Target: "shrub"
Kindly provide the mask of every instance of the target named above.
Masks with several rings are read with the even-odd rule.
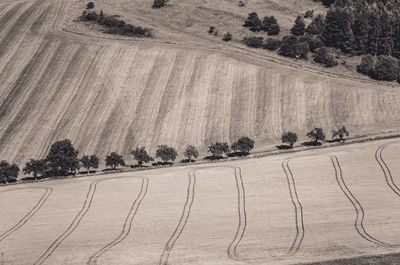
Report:
[[[374,78],[378,80],[383,80],[390,81],[397,80],[399,76],[399,61],[395,58],[394,57],[381,55],[377,57],[377,60],[375,65]]]
[[[263,47],[263,37],[245,37],[243,40],[244,44],[250,47],[259,48]]]
[[[10,165],[7,161],[3,160],[1,161],[0,162],[0,182],[2,183],[15,182],[17,179],[19,171],[19,167],[15,164]]]
[[[292,26],[291,32],[293,35],[298,36],[304,35],[305,31],[305,24],[304,19],[300,16],[299,15],[296,19],[296,20],[293,27]]]
[[[44,159],[39,160],[31,159],[30,161],[26,163],[24,168],[23,169],[24,174],[30,174],[32,173],[35,180],[37,179],[38,175],[42,175],[46,172],[48,168],[47,161]]]
[[[241,137],[238,141],[234,142],[231,147],[233,151],[239,151],[245,154],[248,154],[254,147],[254,140],[253,140],[248,137]]]
[[[142,163],[147,163],[154,160],[147,152],[144,146],[140,148],[136,148],[136,150],[132,150],[131,153],[134,157],[134,158],[138,163],[140,167],[144,164]]]
[[[213,34],[215,29],[215,27],[214,26],[210,26],[208,32],[209,34]]]
[[[309,38],[308,41],[309,47],[311,52],[313,52],[317,49],[324,47],[324,43],[322,41],[319,37],[315,37],[313,38]]]
[[[176,159],[177,155],[177,151],[172,147],[170,147],[166,145],[160,145],[157,150],[156,153],[156,157],[160,158],[165,163],[169,161],[173,161]]]
[[[267,39],[266,44],[265,43],[264,48],[271,50],[277,50],[281,45],[281,41],[277,39],[272,38],[268,38],[270,39]]]
[[[298,139],[297,134],[289,131],[290,132],[286,132],[282,135],[281,139],[283,143],[288,143],[290,144],[290,148],[293,148],[294,143],[298,141]]]
[[[321,141],[325,140],[325,135],[322,128],[314,128],[314,129],[310,131],[305,135],[309,138],[311,138],[315,145],[319,143],[319,141]]]
[[[305,12],[304,17],[305,18],[312,18],[314,14],[314,10],[309,10]]]
[[[330,54],[329,53],[327,48],[323,47],[316,50],[314,58],[314,61],[318,63],[322,64],[326,67],[332,67],[338,65],[338,63],[334,56]]]
[[[344,141],[344,137],[349,136],[349,132],[347,130],[345,126],[341,126],[343,127],[339,129],[335,131],[336,130],[332,130],[332,139],[339,138],[339,140],[343,143]]]
[[[373,77],[375,68],[375,64],[373,56],[369,54],[363,56],[360,63],[357,67],[357,71],[363,74]]]
[[[217,142],[215,143],[210,145],[208,149],[208,153],[209,151],[213,156],[218,158],[222,156],[225,152],[225,154],[229,153],[230,149],[228,144],[224,142],[223,143],[219,142]]]
[[[106,156],[105,163],[106,161],[106,167],[111,167],[112,169],[116,169],[119,165],[121,166],[125,166],[125,162],[122,156],[115,152],[110,153],[112,154]]]
[[[224,41],[228,41],[232,40],[232,34],[228,32],[226,34],[225,32],[223,39]]]
[[[169,0],[154,0],[152,7],[153,8],[161,8],[167,5],[168,1]]]
[[[198,153],[197,149],[193,146],[192,145],[188,145],[184,153],[185,157],[187,157],[190,162],[192,161],[192,158],[198,158],[199,153]]]
[[[95,5],[94,6],[94,2],[89,2],[86,7],[86,9],[94,9]]]
[[[239,1],[238,6],[240,7],[244,7],[245,5],[246,4],[242,1]]]
[[[75,173],[77,169],[79,169],[78,151],[74,147],[69,139],[64,140],[55,142],[51,147],[48,154],[46,158],[50,170],[53,175],[60,176],[64,176],[71,172]]]

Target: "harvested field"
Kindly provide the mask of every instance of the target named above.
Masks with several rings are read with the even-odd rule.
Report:
[[[295,154],[234,161],[193,167],[168,168],[100,176],[92,176],[75,179],[50,181],[0,188],[0,207],[2,215],[8,217],[0,219],[1,233],[12,227],[27,215],[46,193],[44,189],[53,189],[39,209],[16,230],[0,242],[3,264],[210,264],[294,264],[326,261],[330,264],[340,264],[341,259],[384,260],[400,251],[397,230],[399,223],[398,209],[400,198],[393,190],[380,165],[382,159],[392,174],[393,184],[397,185],[399,168],[398,140],[386,140],[303,152]],[[376,159],[375,154],[380,151],[384,147],[381,160]],[[17,203],[15,208],[6,207],[12,201]]]

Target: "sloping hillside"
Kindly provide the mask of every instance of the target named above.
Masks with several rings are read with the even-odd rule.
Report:
[[[219,140],[232,141],[243,135],[248,135],[256,139],[258,146],[274,141],[286,130],[293,130],[302,134],[311,127],[321,126],[327,130],[345,123],[353,134],[397,129],[400,123],[400,89],[332,77],[283,65],[233,51],[217,49],[219,44],[211,47],[163,43],[159,39],[134,41],[113,39],[94,33],[95,37],[69,32],[74,30],[70,17],[80,13],[79,5],[65,0],[4,2],[0,6],[0,142],[0,158],[20,163],[45,155],[52,142],[69,137],[82,154],[95,153],[101,157],[114,150],[128,156],[130,148],[145,144],[152,152],[158,144],[171,144],[181,151],[188,144],[194,144],[204,151],[209,143]]]

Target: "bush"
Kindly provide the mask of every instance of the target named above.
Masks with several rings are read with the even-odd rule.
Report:
[[[214,26],[210,26],[208,32],[209,34],[213,34],[215,29],[215,27]]]
[[[161,8],[167,5],[168,0],[154,0],[152,7],[153,8]]]
[[[394,57],[381,55],[377,57],[377,60],[375,65],[374,76],[375,79],[380,80],[390,81],[397,80],[399,76],[399,61],[395,58]]]
[[[3,160],[4,161],[0,161],[0,183],[2,183],[15,182],[17,179],[19,171],[19,167],[15,164],[10,165],[7,161]]]
[[[309,10],[305,12],[304,17],[305,18],[312,18],[314,14],[314,10]]]
[[[289,131],[290,132],[286,132],[282,135],[281,139],[283,144],[284,143],[288,143],[290,144],[290,148],[293,148],[294,143],[298,141],[298,139],[297,134]]]
[[[314,58],[314,61],[318,63],[322,64],[326,67],[332,67],[338,65],[338,63],[334,56],[330,54],[329,53],[327,48],[323,47],[316,50]]]
[[[374,75],[375,68],[375,64],[373,56],[369,54],[363,56],[360,63],[357,67],[357,71],[363,74],[373,77]]]
[[[151,158],[150,154],[149,156],[144,146],[140,148],[136,148],[136,150],[132,150],[131,153],[134,157],[134,158],[138,163],[140,167],[144,164],[142,163],[147,163],[154,160],[152,156]]]
[[[116,169],[119,165],[121,166],[125,166],[125,162],[122,156],[115,152],[110,153],[112,154],[106,156],[105,163],[106,161],[106,167],[111,167],[112,169]]]
[[[190,162],[192,161],[192,158],[198,158],[199,153],[198,153],[197,149],[193,146],[192,145],[188,145],[184,153],[185,157],[187,157]]]
[[[300,16],[298,16],[293,27],[292,26],[291,32],[293,35],[298,36],[304,35],[305,31],[305,24],[304,19]]]
[[[228,32],[226,34],[225,32],[223,39],[224,41],[228,41],[232,40],[232,34]]]
[[[250,47],[259,48],[263,47],[263,37],[246,37],[243,39],[243,43],[248,46]]]
[[[228,144],[224,142],[223,143],[219,142],[214,143],[216,144],[211,144],[208,149],[208,152],[212,153],[213,156],[219,158],[225,153],[225,154],[229,153],[230,149]]]
[[[95,6],[93,2],[89,2],[86,7],[86,9],[94,9]]]
[[[173,161],[175,160],[177,156],[177,152],[173,147],[169,147],[166,145],[160,145],[157,150],[156,153],[156,157],[160,158],[165,163],[169,161]]]
[[[269,38],[268,40],[267,38],[266,44],[264,46],[265,49],[268,49],[274,51],[272,50],[277,50],[281,45],[281,41],[277,39]]]
[[[245,154],[248,154],[254,147],[254,140],[253,140],[248,137],[241,137],[238,141],[234,142],[231,147],[233,151],[239,151]]]

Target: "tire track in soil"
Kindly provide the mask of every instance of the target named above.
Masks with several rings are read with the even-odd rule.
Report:
[[[289,254],[293,255],[293,254],[297,253],[304,238],[305,231],[304,226],[304,221],[302,205],[299,200],[297,192],[293,175],[291,170],[289,164],[290,159],[285,159],[281,165],[283,169],[287,179],[290,196],[295,210],[296,233],[295,238],[289,250]]]
[[[38,265],[43,264],[58,247],[65,239],[69,237],[69,235],[73,233],[80,223],[89,210],[91,206],[97,187],[98,183],[108,180],[114,180],[128,178],[133,178],[146,179],[148,178],[136,177],[126,177],[111,177],[93,181],[90,184],[85,200],[84,204],[81,210],[76,216],[66,231],[63,232],[47,249],[39,258],[33,265]]]
[[[33,208],[16,224],[8,230],[2,234],[0,236],[0,242],[18,230],[28,222],[41,208],[47,200],[53,191],[54,190],[50,187],[45,187],[47,188],[21,188],[24,189],[42,189],[46,192],[43,195]],[[9,190],[5,192],[20,190],[22,189],[12,189],[14,190]]]
[[[346,184],[344,180],[342,170],[338,158],[334,155],[329,155],[334,168],[337,182],[339,186],[345,195],[353,206],[356,212],[356,219],[354,224],[355,228],[360,236],[366,240],[372,243],[382,247],[394,247],[396,246],[381,241],[375,238],[368,234],[365,229],[363,225],[364,218],[365,214],[364,210],[362,206],[349,189]]]
[[[236,185],[238,194],[238,210],[239,222],[237,230],[234,237],[227,250],[227,255],[229,258],[239,262],[245,260],[238,255],[237,249],[242,239],[243,239],[247,224],[247,220],[245,206],[245,190],[241,173],[241,167],[219,166],[212,166],[210,167],[203,167],[196,169],[190,171],[188,175],[189,181],[187,195],[187,197],[183,211],[177,227],[167,243],[164,249],[160,259],[160,265],[168,265],[168,259],[171,252],[176,242],[179,238],[183,231],[188,221],[190,215],[190,211],[194,200],[196,176],[195,173],[198,170],[218,168],[225,168],[233,169],[235,174]]]
[[[149,181],[148,178],[142,178],[141,190],[137,197],[133,203],[124,223],[123,228],[120,235],[114,240],[105,246],[89,258],[89,259],[87,263],[89,265],[95,265],[97,264],[97,260],[106,252],[124,240],[129,234],[131,230],[132,223],[136,215],[141,204],[147,193],[148,189],[148,185]]]
[[[385,148],[391,144],[393,143],[386,143],[378,148],[375,153],[375,158],[377,162],[381,168],[385,177],[386,181],[388,185],[393,191],[395,193],[400,197],[400,190],[398,186],[394,183],[393,177],[389,167],[384,160],[382,154]]]

